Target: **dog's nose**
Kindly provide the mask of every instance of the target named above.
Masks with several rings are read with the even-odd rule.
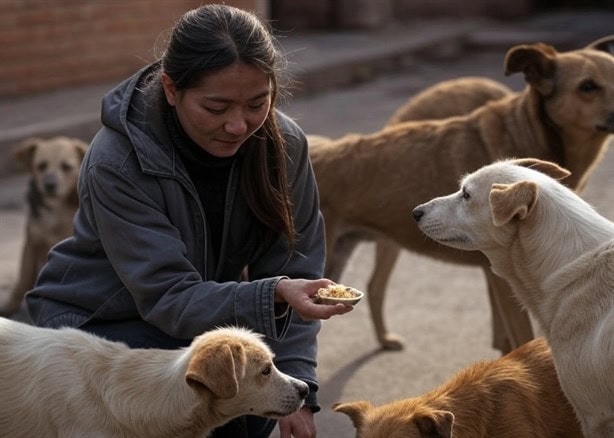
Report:
[[[44,187],[45,187],[45,191],[50,194],[54,194],[56,192],[57,186],[55,183],[51,182],[45,182]]]
[[[57,181],[54,175],[45,175],[42,180],[44,190],[49,194],[53,194],[56,192],[57,188]]]
[[[606,119],[605,123],[596,125],[596,129],[599,131],[614,133],[614,112],[609,112],[609,113]]]
[[[423,217],[424,213],[424,211],[420,208],[414,208],[412,212],[414,218],[416,222],[419,222],[422,217]]]
[[[309,393],[309,386],[305,383],[301,381],[300,381],[295,384],[298,394],[301,399],[305,399]]]

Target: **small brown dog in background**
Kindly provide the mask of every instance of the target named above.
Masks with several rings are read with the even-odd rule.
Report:
[[[39,272],[46,261],[49,249],[58,242],[72,234],[73,218],[78,206],[77,181],[81,163],[88,145],[79,139],[59,136],[49,139],[29,138],[17,145],[14,152],[16,158],[29,172],[30,178],[27,196],[27,210],[25,241],[22,253],[21,263],[17,281],[6,302],[0,305],[0,315],[12,315],[19,310],[25,293],[33,287]]]
[[[418,397],[400,400],[376,407],[367,401],[334,404],[333,409],[349,416],[357,430],[358,438],[543,438],[582,438],[582,434],[573,409],[561,390],[549,347],[544,338],[540,337],[495,360],[478,362],[462,370],[441,386]]]

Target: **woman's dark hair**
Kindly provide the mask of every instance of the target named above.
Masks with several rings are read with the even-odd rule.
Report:
[[[237,8],[218,4],[202,6],[183,15],[172,30],[169,43],[161,61],[161,70],[170,77],[177,90],[185,90],[197,86],[203,78],[224,68],[240,62],[260,69],[269,77],[271,88],[271,109],[262,127],[244,147],[241,174],[241,189],[252,211],[265,228],[267,240],[272,239],[279,233],[285,233],[293,249],[296,234],[290,199],[287,173],[285,144],[280,132],[274,108],[280,91],[280,73],[283,66],[282,57],[276,45],[269,27],[255,15]]]

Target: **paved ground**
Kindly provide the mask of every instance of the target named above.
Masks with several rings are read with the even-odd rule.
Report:
[[[403,337],[407,347],[401,352],[382,352],[373,335],[366,302],[358,304],[351,314],[324,322],[320,338],[319,375],[321,384],[320,399],[324,411],[317,415],[319,437],[353,437],[353,428],[345,415],[332,413],[329,408],[334,402],[366,399],[379,403],[418,394],[435,387],[460,368],[474,361],[498,356],[490,346],[489,312],[483,276],[479,270],[446,264],[404,252],[392,277],[387,297],[386,312],[390,328]],[[322,93],[301,95],[284,105],[284,109],[299,122],[306,131],[335,137],[350,132],[368,133],[379,129],[396,109],[410,96],[426,86],[443,79],[466,75],[484,75],[503,81],[518,91],[523,86],[521,77],[505,78],[502,73],[504,47],[524,34],[510,32],[505,33],[473,33],[473,38],[480,38],[482,43],[473,49],[466,38],[461,51],[454,43],[439,47],[438,57],[427,57],[415,50],[406,56],[404,69],[391,68],[387,74],[367,75],[365,82],[357,83],[361,78],[354,77],[346,81],[347,88],[328,88]],[[4,179],[0,186],[0,294],[6,293],[14,281],[22,240],[24,179],[19,176]],[[614,220],[614,152],[610,150],[590,181],[584,196],[606,216]],[[341,282],[365,290],[372,264],[372,244],[363,244],[356,251]],[[574,22],[573,30],[559,17],[557,38],[568,41],[571,30],[580,32],[582,45],[596,32],[595,19]],[[304,47],[314,55],[321,54],[328,47],[325,39],[304,40]],[[369,41],[364,35],[354,34],[355,41],[368,46]],[[524,42],[535,41],[527,28]],[[350,52],[357,56],[358,50],[354,47]],[[589,26],[590,32],[579,31]]]

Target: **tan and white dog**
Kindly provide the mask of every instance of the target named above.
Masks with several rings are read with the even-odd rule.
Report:
[[[98,437],[153,438],[206,437],[208,432],[236,417],[247,414],[275,418],[289,415],[301,407],[309,391],[307,384],[280,372],[274,365],[271,351],[258,335],[245,329],[230,327],[209,331],[196,338],[188,348],[173,350],[147,349],[131,349],[121,343],[111,342],[76,329],[66,328],[57,330],[32,326],[0,317],[0,432],[6,437],[58,437],[67,438]]]
[[[350,417],[356,429],[358,438],[566,438],[581,438],[582,434],[574,413],[559,384],[550,349],[544,338],[540,337],[497,359],[474,363],[455,374],[451,379],[433,390],[419,396],[395,401],[378,406],[366,401],[339,403],[333,406],[334,411],[344,413]]]
[[[512,157],[535,157],[557,162],[573,171],[565,183],[578,192],[582,189],[607,148],[608,138],[614,130],[614,55],[602,51],[614,35],[579,50],[560,52],[545,44],[518,45],[509,49],[504,60],[506,74],[523,73],[528,85],[525,90],[485,104],[467,115],[443,119],[398,123],[369,135],[349,135],[330,141],[310,141],[310,154],[319,187],[322,213],[325,219],[327,252],[326,275],[337,281],[356,241],[376,239],[376,266],[367,288],[367,296],[378,340],[383,347],[393,349],[403,348],[400,339],[388,331],[382,312],[388,278],[401,248],[444,261],[481,267],[486,277],[493,316],[493,345],[504,353],[534,338],[530,319],[513,298],[508,284],[490,271],[487,259],[480,252],[466,253],[425,240],[417,227],[404,221],[405,212],[421,203],[454,190],[461,176],[497,159]]]
[[[494,273],[507,280],[521,304],[527,308],[540,324],[551,347],[562,388],[574,408],[587,438],[610,438],[614,436],[614,223],[600,215],[588,204],[557,180],[567,177],[569,172],[553,163],[531,159],[501,161],[485,166],[463,178],[459,192],[434,199],[415,208],[412,213],[421,230],[435,241],[462,250],[481,251],[488,257]]]
[[[25,238],[17,281],[6,301],[0,304],[0,315],[10,316],[19,310],[25,293],[33,287],[39,272],[46,261],[49,249],[61,240],[72,234],[74,215],[78,207],[77,182],[81,163],[88,145],[79,139],[60,136],[47,139],[29,138],[17,145],[14,152],[16,158],[28,172],[30,176],[27,198],[27,205]]]

